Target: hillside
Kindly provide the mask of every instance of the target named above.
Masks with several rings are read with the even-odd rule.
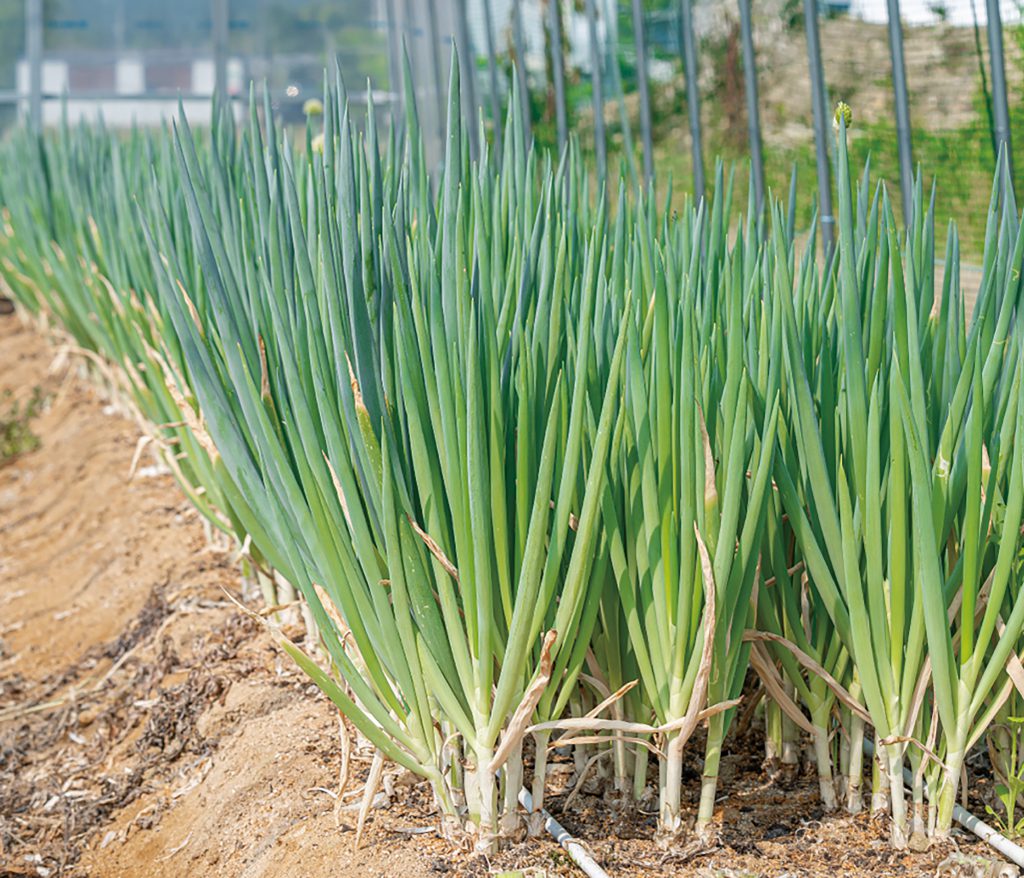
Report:
[[[978,260],[995,162],[973,28],[938,25],[904,27],[915,163],[923,168],[927,186],[937,179],[937,220],[942,224],[952,217],[958,222],[965,256]],[[899,206],[898,163],[887,28],[843,17],[821,21],[822,54],[830,105],[841,98],[853,107],[854,119],[851,135],[852,160],[858,168],[870,156],[873,175],[891,182],[890,195]],[[767,185],[777,192],[786,192],[794,163],[800,178],[808,183],[815,178],[811,96],[805,37],[802,27],[784,28],[777,17],[757,22],[755,35]],[[711,180],[715,155],[738,164],[737,196],[745,198],[746,182],[742,166],[748,152],[747,123],[738,24],[726,36],[706,38],[701,45],[700,71],[706,171]],[[691,188],[691,149],[685,101],[685,84],[681,75],[655,89],[653,99],[656,162],[662,182],[671,174],[678,190]],[[1016,164],[1024,168],[1024,110],[1018,102],[1024,88],[1024,27],[1005,27],[1006,68]],[[609,101],[606,111],[613,152],[624,144],[617,104]],[[809,224],[813,205],[806,184],[799,210],[802,224]],[[639,150],[636,97],[628,95],[635,147]],[[983,29],[979,35],[988,78],[987,42]],[[584,125],[583,143],[589,143],[589,125]]]

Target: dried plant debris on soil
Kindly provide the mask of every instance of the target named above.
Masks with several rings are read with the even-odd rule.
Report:
[[[167,475],[126,478],[138,433],[69,364],[50,375],[52,351],[36,333],[9,319],[0,321],[0,392],[35,385],[52,400],[32,423],[41,443],[0,472],[0,876],[241,876],[483,876],[516,869],[533,876],[578,875],[564,851],[547,839],[525,839],[491,860],[454,850],[438,834],[429,789],[403,771],[387,770],[358,850],[354,830],[372,753],[356,744],[344,795],[337,801],[341,752],[337,711],[278,652],[262,629],[225,598],[224,588],[236,595],[239,578],[232,553],[213,549]],[[596,773],[567,805],[576,778],[571,762],[552,764],[550,809],[615,876],[664,875],[997,875],[984,847],[957,833],[953,847],[917,854],[896,853],[887,842],[887,828],[867,815],[826,817],[820,811],[814,772],[785,777],[766,773],[759,758],[764,744],[756,727],[735,743],[723,766],[722,833],[716,845],[683,845],[666,854],[653,843],[655,815],[617,807]],[[700,773],[696,758],[685,770]]]

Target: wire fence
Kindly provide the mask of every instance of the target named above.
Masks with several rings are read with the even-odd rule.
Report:
[[[787,193],[793,169],[803,180],[800,193],[819,191],[818,202],[805,195],[798,214],[807,227],[817,209],[824,241],[830,237],[832,108],[840,98],[853,107],[852,154],[888,181],[897,210],[907,201],[917,166],[939,176],[938,216],[959,216],[965,253],[980,251],[989,186],[999,145],[1006,144],[1014,166],[1020,166],[1024,144],[1024,27],[1019,0],[605,0],[179,0],[172,6],[161,0],[0,0],[0,58],[15,59],[0,69],[0,126],[21,117],[39,126],[102,111],[108,124],[150,123],[173,113],[179,97],[199,115],[217,88],[237,100],[242,113],[250,82],[265,83],[283,121],[303,123],[302,103],[321,91],[324,68],[337,60],[354,100],[370,102],[401,125],[403,102],[414,96],[428,137],[427,158],[438,163],[444,139],[445,95],[453,46],[460,50],[464,105],[475,151],[480,149],[478,122],[482,120],[484,137],[501,146],[503,108],[515,77],[521,89],[520,110],[533,139],[558,149],[573,137],[607,179],[625,175],[635,182],[699,194],[714,183],[716,157],[738,166],[735,197],[745,197],[748,180],[759,203],[767,192]],[[409,53],[414,95],[402,94],[402,51]]]
[[[379,89],[374,95],[385,109],[394,99],[389,59],[397,54],[389,42],[391,27],[383,5],[362,0],[177,0],[172,5],[163,0],[0,0],[0,60],[0,96],[0,125],[11,123],[19,116],[31,124],[53,125],[66,114],[73,120],[101,113],[110,125],[153,124],[173,114],[179,98],[202,114],[215,90],[244,103],[251,82],[266,83],[276,108],[287,123],[301,121],[303,102],[322,93],[325,64],[336,58],[357,100],[369,97],[364,87],[368,79]]]

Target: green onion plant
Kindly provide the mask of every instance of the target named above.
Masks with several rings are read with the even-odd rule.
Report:
[[[919,175],[907,229],[898,228],[884,185],[850,172],[845,113],[836,118],[837,246],[823,257],[795,231],[795,176],[787,201],[733,208],[733,175],[719,163],[712,192],[699,202],[639,190],[624,169],[616,193],[590,174],[574,142],[555,157],[528,142],[514,81],[502,146],[471,159],[453,62],[443,168],[427,169],[414,102],[386,129],[371,102],[358,126],[339,76],[326,77],[321,114],[296,136],[253,93],[242,125],[218,102],[208,130],[194,130],[182,111],[171,128],[125,133],[68,124],[40,135],[18,130],[0,149],[0,270],[22,311],[60,329],[130,406],[199,511],[244,549],[277,604],[276,578],[302,596],[313,643],[278,642],[381,754],[429,782],[444,831],[488,853],[522,833],[519,791],[529,785],[539,814],[553,750],[572,747],[578,789],[594,765],[622,809],[657,797],[659,840],[713,834],[721,759],[740,710],[750,720],[760,691],[767,753],[789,760],[807,739],[824,809],[861,810],[865,740],[873,737],[872,810],[889,813],[894,845],[919,847],[947,834],[968,756],[986,744],[1001,777],[1017,770],[1008,728],[1022,692],[1024,469],[1021,286],[1024,233],[1003,158],[993,184],[980,289],[973,303],[961,287],[957,226],[950,224],[936,272],[935,203]],[[701,760],[701,783],[686,783],[685,756]],[[908,765],[914,778],[908,802],[902,774]]]

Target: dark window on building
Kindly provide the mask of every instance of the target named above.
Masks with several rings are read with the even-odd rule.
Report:
[[[70,62],[68,69],[68,88],[70,93],[96,91],[113,91],[116,85],[116,69],[113,63],[88,63]]]
[[[145,78],[146,88],[153,91],[165,90],[190,92],[192,87],[192,70],[190,62],[146,62]]]

